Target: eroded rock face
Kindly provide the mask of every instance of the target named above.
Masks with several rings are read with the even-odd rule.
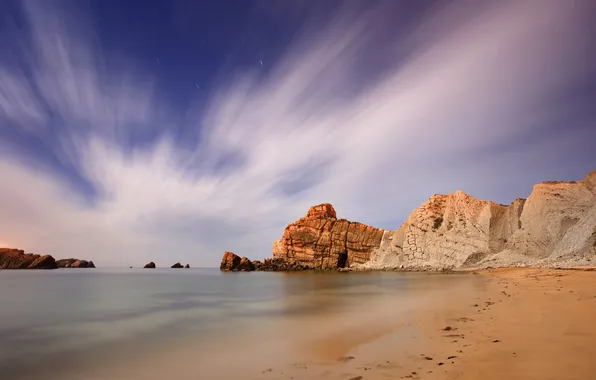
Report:
[[[596,241],[596,172],[592,172],[584,180],[576,182],[547,182],[536,185],[528,199],[517,199],[507,206],[477,199],[460,191],[447,195],[435,195],[413,212],[407,220],[398,230],[385,232],[381,246],[371,257],[371,261],[362,266],[370,268],[455,268],[465,266],[507,266],[520,264],[531,265],[562,263],[571,258],[576,261],[590,260],[594,253],[592,246]]]
[[[53,269],[57,268],[56,262],[52,256],[48,255],[41,255],[29,253],[25,254],[23,250],[8,248],[0,248],[0,269]]]
[[[356,222],[351,222],[345,219],[337,219],[335,210],[331,204],[322,204],[310,208],[306,216],[287,226],[281,239],[273,243],[273,259],[280,259],[287,263],[307,267],[313,269],[324,269],[349,267],[354,264],[361,264],[368,261],[372,252],[380,246],[384,230],[372,227]]]

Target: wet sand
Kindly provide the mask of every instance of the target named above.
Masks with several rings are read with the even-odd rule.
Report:
[[[525,269],[498,269],[471,275],[487,278],[486,288],[462,288],[432,305],[427,305],[412,315],[411,325],[417,333],[409,336],[411,345],[404,348],[391,339],[385,338],[352,350],[345,361],[311,378],[348,379],[432,379],[488,380],[493,379],[591,379],[596,377],[596,271]]]

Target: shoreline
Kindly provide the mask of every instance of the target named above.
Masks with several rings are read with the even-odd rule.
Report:
[[[427,305],[412,316],[412,326],[421,332],[410,337],[412,345],[403,350],[381,339],[371,345],[367,353],[359,355],[356,347],[349,365],[339,366],[335,372],[350,370],[355,376],[366,380],[401,379],[472,380],[481,379],[585,379],[593,377],[596,367],[593,358],[596,354],[596,325],[592,322],[596,311],[596,275],[593,267],[558,269],[528,268],[507,268],[489,269],[479,272],[479,277],[486,279],[485,287],[477,289],[461,289],[449,299],[445,299],[434,305]]]

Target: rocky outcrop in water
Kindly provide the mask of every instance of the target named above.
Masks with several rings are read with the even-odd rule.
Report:
[[[178,262],[176,263],[175,264],[170,267],[172,268],[183,268],[183,266]]]
[[[190,268],[189,264],[187,264],[183,267],[186,269],[189,269]]]
[[[255,265],[249,259],[245,257],[241,257],[237,255],[232,252],[225,252],[220,265],[220,270],[225,271],[255,271]]]
[[[288,263],[314,269],[344,268],[356,264],[361,264],[367,262],[372,254],[380,245],[384,230],[359,223],[337,218],[335,210],[331,204],[321,204],[310,208],[306,216],[287,226],[281,239],[273,244],[273,258],[282,260]]]
[[[90,261],[82,260],[78,259],[70,258],[69,259],[65,259],[57,260],[56,263],[59,269],[60,268],[95,268],[94,262]]]
[[[156,264],[154,262],[150,262],[143,267],[145,268],[152,269],[156,268]]]
[[[56,263],[53,257],[49,255],[41,255],[29,253],[25,254],[23,250],[8,248],[0,248],[0,269],[53,269],[57,268]]]
[[[25,254],[23,250],[8,248],[0,248],[0,269],[51,269],[71,267],[74,268],[96,268],[91,260],[88,262],[84,260],[70,259],[55,260],[51,255],[41,255],[29,253]]]

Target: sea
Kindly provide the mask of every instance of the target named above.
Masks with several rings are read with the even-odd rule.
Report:
[[[414,336],[407,323],[415,311],[435,299],[447,299],[454,289],[463,286],[479,286],[473,276],[393,272],[365,272],[235,273],[221,272],[216,268],[172,269],[98,269],[0,270],[0,379],[219,379],[260,377],[265,373],[311,361],[335,361],[358,346],[388,333]]]

